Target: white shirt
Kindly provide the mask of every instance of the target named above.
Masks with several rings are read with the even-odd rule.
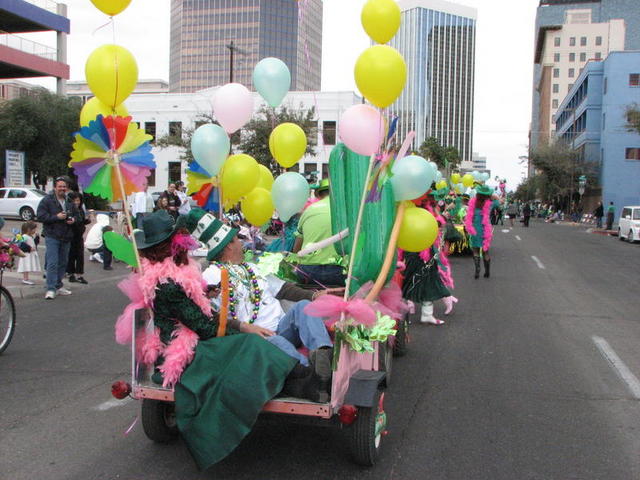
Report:
[[[189,198],[186,194],[185,192],[177,190],[176,192],[180,200],[181,204],[178,210],[179,215],[184,215],[188,214],[191,209],[190,203],[189,202]]]
[[[145,214],[153,212],[154,201],[153,203],[153,198],[150,193],[142,191],[143,192],[136,192],[133,197],[132,212],[132,216],[135,217],[139,213]]]
[[[262,292],[260,308],[258,312],[258,317],[253,324],[276,332],[280,320],[285,314],[276,296],[284,284],[284,281],[272,275],[263,277],[258,273],[256,265],[250,264],[258,279],[258,284]],[[251,300],[251,290],[238,278],[245,273],[244,268],[238,265],[230,265],[229,278],[230,283],[233,285],[234,295],[237,300],[237,315],[239,320],[243,322],[249,322],[253,313],[253,304]],[[202,274],[208,285],[216,285],[220,283],[221,275],[220,269],[215,265],[210,265]],[[220,299],[215,299],[217,304],[219,304]]]

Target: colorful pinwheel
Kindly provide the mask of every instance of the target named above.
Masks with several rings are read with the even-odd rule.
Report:
[[[125,197],[136,191],[141,191],[144,180],[156,166],[151,151],[150,139],[154,138],[138,128],[137,124],[131,122],[131,117],[107,116],[98,115],[94,120],[74,134],[75,138],[74,148],[69,166],[74,168],[79,184],[85,192],[102,197],[110,201],[122,199],[119,176],[121,177]]]
[[[202,209],[209,211],[217,211],[219,208],[219,198],[218,181],[217,177],[211,175],[195,161],[191,161],[186,172],[187,178],[187,194],[191,196]]]

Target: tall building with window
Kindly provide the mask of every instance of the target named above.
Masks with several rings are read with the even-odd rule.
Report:
[[[472,161],[473,132],[476,21],[477,13],[475,9],[441,0],[400,0],[398,3],[402,12],[402,21],[400,29],[390,44],[402,54],[407,64],[408,77],[404,91],[399,98],[391,107],[391,111],[399,117],[398,126],[398,138],[404,138],[409,131],[416,131],[414,147],[418,147],[427,138],[436,137],[442,146],[453,146],[458,149],[463,161]]]
[[[305,91],[320,90],[322,46],[322,0],[306,0],[297,2],[290,0],[171,0],[170,62],[170,91],[185,93],[225,84],[232,80],[252,89],[252,71],[258,61],[267,57],[276,57],[285,62],[291,71],[292,81],[291,90]]]
[[[634,50],[640,49],[640,3],[636,0],[541,0],[537,10],[534,67],[532,114],[530,137],[530,150],[535,149],[538,144],[543,144],[554,138],[555,128],[554,117],[560,104],[572,87],[589,61],[602,61],[611,51]]]

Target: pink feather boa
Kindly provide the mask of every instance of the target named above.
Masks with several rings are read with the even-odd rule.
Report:
[[[493,231],[490,220],[490,214],[492,202],[490,198],[484,201],[481,214],[482,215],[483,235],[483,250],[488,252],[492,241]],[[477,197],[472,197],[469,202],[467,213],[465,219],[465,228],[470,235],[477,235],[477,231],[473,225],[473,221],[475,216],[477,200]]]
[[[434,244],[435,248],[441,252],[439,257],[441,265],[438,265],[438,272],[441,280],[444,285],[449,288],[454,288],[454,283],[451,271],[451,267],[448,258],[448,253],[445,248],[441,248],[443,244],[442,235],[443,233],[441,228],[439,228]],[[441,227],[446,224],[446,219],[441,215],[436,213],[431,203],[426,205],[426,209],[435,217],[440,227]],[[426,264],[431,258],[431,248],[428,248],[420,252],[419,256]]]

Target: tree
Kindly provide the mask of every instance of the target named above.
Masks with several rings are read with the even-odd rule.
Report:
[[[440,169],[452,171],[461,161],[460,155],[458,149],[452,146],[445,147],[441,146],[437,138],[433,137],[428,137],[419,148],[418,153],[421,156],[437,164]]]
[[[627,106],[625,114],[627,122],[626,126],[629,131],[640,133],[640,106],[635,103],[634,104]]]
[[[7,149],[11,150],[24,151],[26,156],[27,171],[43,178],[69,173],[68,164],[74,140],[73,135],[79,128],[79,116],[81,108],[81,100],[76,97],[66,97],[55,94],[43,88],[37,88],[28,95],[0,104],[0,153]],[[4,175],[5,163],[0,161],[0,171]]]

